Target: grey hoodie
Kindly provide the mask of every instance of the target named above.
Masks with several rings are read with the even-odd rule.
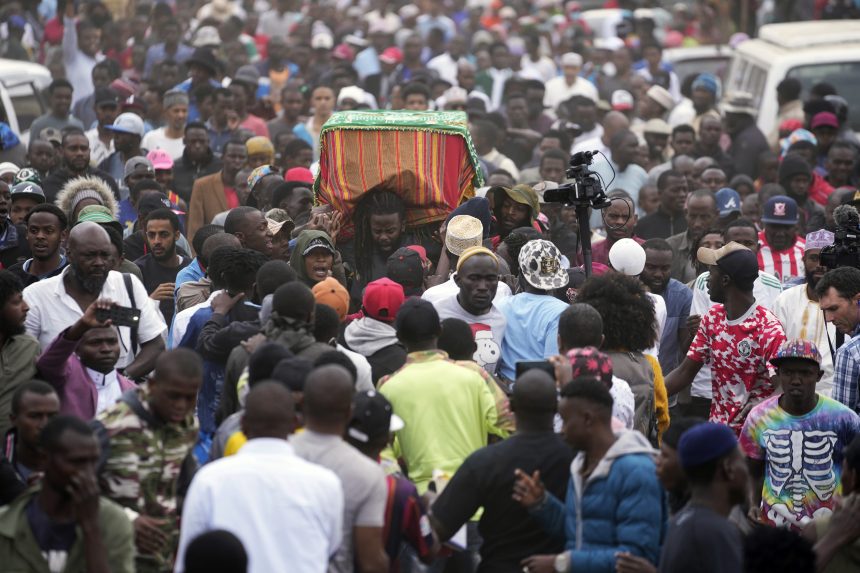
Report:
[[[345,328],[344,337],[348,347],[352,350],[366,357],[374,354],[381,349],[398,343],[395,329],[389,324],[368,317],[364,317],[353,321]]]

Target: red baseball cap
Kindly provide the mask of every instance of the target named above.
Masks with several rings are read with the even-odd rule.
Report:
[[[408,245],[406,248],[411,250],[417,252],[423,263],[427,261],[427,255],[426,250],[423,246],[417,245]]]
[[[314,184],[314,178],[312,173],[308,168],[302,167],[295,167],[290,169],[285,173],[284,180],[287,182],[301,182],[310,184]]]
[[[384,322],[393,322],[401,305],[405,299],[404,291],[402,286],[388,278],[381,278],[368,284],[365,289],[362,304],[365,316]]]
[[[825,112],[820,112],[814,115],[811,121],[811,129],[815,129],[819,127],[830,127],[838,129],[839,127],[838,117],[833,113],[824,111]]]
[[[395,47],[390,47],[385,49],[379,57],[379,60],[384,63],[391,64],[400,64],[403,60],[403,53],[399,48]]]

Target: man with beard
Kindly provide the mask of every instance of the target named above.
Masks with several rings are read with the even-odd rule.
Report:
[[[491,207],[498,224],[499,235],[492,238],[494,248],[516,228],[532,226],[540,212],[540,206],[538,196],[531,186],[520,184],[509,189],[504,187],[492,187],[487,193],[487,197],[490,201]]]
[[[120,193],[115,179],[105,172],[99,169],[90,167],[90,152],[89,141],[83,131],[78,129],[71,129],[64,132],[61,145],[62,166],[51,172],[42,185],[47,203],[53,203],[63,186],[72,179],[81,177],[94,176],[101,178],[112,190],[116,198],[120,199]]]
[[[170,209],[163,208],[152,211],[146,218],[143,228],[149,253],[134,261],[141,271],[144,285],[151,299],[159,301],[159,306],[166,323],[170,324],[174,314],[174,289],[177,272],[189,265],[192,260],[177,253],[176,243],[180,235],[179,219]]]
[[[358,202],[353,217],[355,224],[355,242],[354,249],[356,277],[351,293],[352,298],[357,301],[361,301],[363,288],[372,281],[387,276],[387,258],[399,248],[412,243],[405,231],[406,223],[406,207],[401,197],[391,189],[380,186],[368,191]]]
[[[671,277],[683,283],[688,283],[696,278],[696,272],[691,262],[690,251],[694,242],[716,223],[719,215],[716,201],[712,193],[707,190],[698,190],[688,195],[685,210],[685,217],[687,224],[686,231],[670,236],[667,241],[676,253],[672,265]]]
[[[0,382],[0,435],[4,434],[9,428],[12,398],[17,388],[32,378],[36,373],[35,360],[40,351],[38,342],[25,333],[25,322],[29,308],[22,295],[23,286],[17,275],[5,270],[0,270],[0,362],[3,366],[3,376]]]
[[[664,376],[673,370],[684,356],[691,338],[687,324],[692,300],[692,291],[682,283],[670,277],[673,254],[671,246],[663,239],[656,238],[646,241],[643,245],[646,257],[645,265],[640,276],[641,282],[655,295],[661,296],[665,301],[667,314],[659,343],[659,362]]]
[[[635,235],[635,230],[638,220],[634,202],[629,194],[621,190],[617,190],[609,193],[607,197],[610,201],[610,206],[602,211],[602,217],[605,223],[606,231],[606,240],[594,244],[592,250],[592,262],[608,265],[608,255],[611,248],[618,240],[629,237],[641,245],[644,241]],[[577,255],[577,264],[584,264],[583,256],[580,251]]]
[[[23,262],[10,267],[9,271],[15,273],[26,287],[40,280],[52,277],[62,272],[66,265],[66,258],[61,249],[62,244],[65,240],[68,223],[66,215],[54,204],[40,204],[33,208],[25,219],[25,225],[28,244],[33,257]]]
[[[795,283],[795,279],[802,278],[803,260],[803,241],[797,234],[796,227],[799,219],[798,214],[798,206],[794,199],[784,195],[776,195],[765,203],[762,213],[761,221],[764,225],[764,230],[759,235],[760,248],[758,252],[759,269],[777,276],[784,285]]]
[[[858,402],[858,380],[860,373],[860,336],[857,336],[860,317],[857,310],[860,299],[860,270],[852,267],[839,267],[826,273],[816,285],[816,292],[826,322],[831,323],[843,335],[852,336],[851,340],[840,346],[836,353],[834,365],[833,398],[860,414],[860,402]]]
[[[820,264],[820,253],[823,248],[833,244],[834,235],[831,231],[822,230],[807,234],[802,261],[805,274],[805,283],[787,289],[777,298],[773,310],[784,326],[787,338],[812,341],[818,348],[828,349],[828,340],[835,340],[835,326],[825,323],[819,304],[819,298],[814,289],[827,269]],[[831,352],[823,352],[821,363],[823,375],[817,386],[817,391],[826,397],[831,395],[833,380],[833,364]]]
[[[65,564],[62,570],[75,571],[126,573],[134,571],[134,550],[131,524],[120,507],[100,496],[95,471],[100,455],[99,443],[91,428],[84,421],[71,416],[57,416],[46,425],[39,438],[40,445],[46,454],[45,473],[41,485],[25,493],[8,506],[0,517],[0,560],[6,570],[26,570],[55,571],[57,563]]]
[[[136,277],[109,270],[115,265],[112,246],[107,232],[96,223],[84,222],[75,226],[69,235],[67,254],[69,265],[61,274],[41,281],[24,289],[24,299],[30,308],[25,325],[27,332],[38,339],[44,349],[64,330],[75,323],[96,299],[105,298],[122,307],[135,307],[141,311],[140,321],[133,331],[127,327],[120,327],[121,351],[117,365],[129,379],[137,379],[152,371],[157,355],[165,348],[161,335],[166,328],[164,321],[148,301],[145,288]]]

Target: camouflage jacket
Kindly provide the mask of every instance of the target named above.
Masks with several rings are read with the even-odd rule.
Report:
[[[158,569],[169,569],[178,544],[179,527],[178,520],[177,485],[186,459],[192,451],[198,435],[198,426],[192,414],[180,425],[163,423],[149,410],[147,390],[144,386],[126,392],[120,401],[102,413],[97,420],[104,428],[98,428],[103,444],[104,463],[99,474],[100,486],[104,495],[122,506],[149,517],[168,518],[163,530],[169,540],[162,554],[153,557],[158,563]]]

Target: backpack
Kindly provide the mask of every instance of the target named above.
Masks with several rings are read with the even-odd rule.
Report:
[[[657,422],[654,393],[654,371],[642,352],[605,351],[612,358],[613,374],[628,383],[634,395],[635,405],[633,429],[639,431],[651,441],[656,444],[657,432]]]

